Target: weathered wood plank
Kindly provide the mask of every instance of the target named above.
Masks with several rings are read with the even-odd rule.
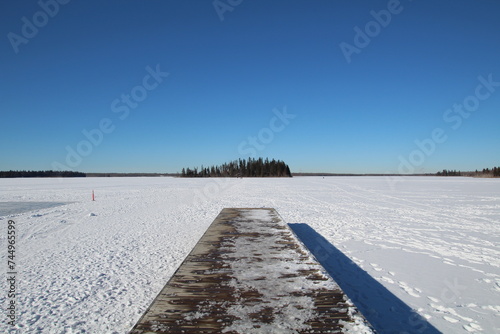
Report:
[[[354,326],[362,332],[371,333],[371,329],[342,291],[298,239],[274,209],[233,209],[223,209],[215,220],[133,329],[131,334],[158,333],[341,333]]]

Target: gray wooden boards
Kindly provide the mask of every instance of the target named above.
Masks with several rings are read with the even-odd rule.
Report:
[[[253,209],[243,208],[225,208],[217,217],[130,333],[134,334],[155,333],[345,333],[372,333],[370,327],[343,292],[295,235],[274,209],[266,208]]]

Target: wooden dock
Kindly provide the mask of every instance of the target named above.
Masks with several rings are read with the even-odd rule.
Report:
[[[354,327],[361,333],[372,333],[371,329],[343,292],[295,235],[274,209],[230,209],[223,209],[130,333],[135,334],[154,333],[343,333]]]

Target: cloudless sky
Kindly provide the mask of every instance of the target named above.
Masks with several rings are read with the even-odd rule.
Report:
[[[351,172],[355,173],[434,172],[442,169],[473,170],[500,165],[500,2],[496,0],[413,0],[390,1],[320,0],[270,0],[215,1],[193,1],[126,0],[94,1],[42,0],[38,1],[5,1],[0,4],[0,170],[71,169],[86,172],[178,172],[184,167],[217,164],[249,156],[282,159],[290,165],[292,172]],[[466,113],[453,112],[453,106],[469,102]],[[157,71],[156,79],[149,73]]]

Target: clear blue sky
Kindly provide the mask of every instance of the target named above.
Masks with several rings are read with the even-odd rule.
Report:
[[[4,1],[0,6],[0,113],[0,170],[18,169],[41,170],[67,167],[85,172],[178,172],[183,167],[217,164],[251,155],[281,159],[289,164],[293,172],[435,172],[443,168],[469,170],[500,165],[500,2],[496,0],[386,1],[231,0],[232,5],[226,0],[214,1],[94,1],[42,0],[41,4],[36,1]]]

